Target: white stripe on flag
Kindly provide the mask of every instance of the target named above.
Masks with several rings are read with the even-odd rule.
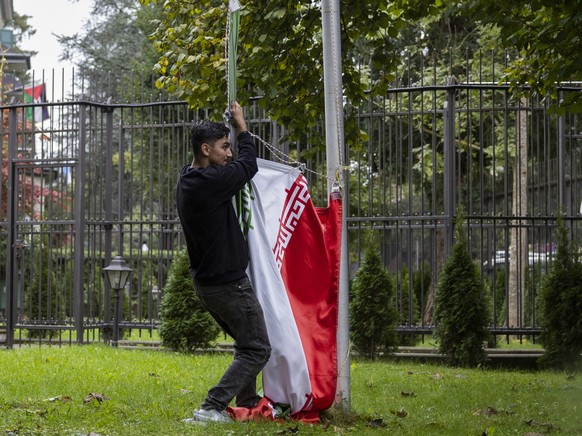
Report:
[[[300,411],[306,406],[312,392],[308,368],[300,337],[288,297],[272,247],[276,246],[279,227],[278,217],[283,209],[287,191],[301,174],[296,168],[267,161],[259,160],[259,172],[252,181],[254,200],[252,206],[253,225],[248,235],[248,240],[251,257],[249,272],[264,312],[272,350],[271,358],[263,370],[264,395],[272,401],[290,405],[293,413]]]

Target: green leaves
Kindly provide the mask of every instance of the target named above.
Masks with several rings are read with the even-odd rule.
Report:
[[[512,90],[518,94],[538,94],[542,96],[556,97],[556,84],[578,79],[582,73],[582,53],[579,49],[580,41],[580,27],[582,23],[582,0],[575,0],[566,2],[532,1],[497,2],[492,0],[475,0],[466,3],[468,10],[478,18],[488,23],[495,23],[501,30],[502,41],[505,46],[517,49],[519,55],[510,62],[503,79],[511,84]],[[563,102],[558,101],[555,109],[560,110],[568,106],[570,111],[581,111],[582,107],[578,103],[582,98],[582,94],[578,93]]]

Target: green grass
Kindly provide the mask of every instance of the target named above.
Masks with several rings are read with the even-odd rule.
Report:
[[[233,357],[229,354],[197,355],[191,356],[163,351],[114,349],[103,345],[65,347],[30,347],[0,351],[0,434],[37,435],[86,435],[92,432],[101,435],[182,435],[196,434],[267,435],[294,433],[306,434],[489,435],[538,433],[547,434],[582,434],[582,382],[561,372],[460,369],[409,362],[351,360],[351,414],[332,410],[324,413],[322,425],[310,426],[293,422],[273,423],[238,423],[201,427],[181,423],[203,400],[207,390],[220,376]]]

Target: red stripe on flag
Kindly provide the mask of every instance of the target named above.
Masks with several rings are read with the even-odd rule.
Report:
[[[304,178],[300,176],[288,192],[285,222],[281,222],[281,229],[290,225],[292,237],[285,238],[284,256],[280,254],[281,247],[275,247],[275,255],[279,251],[277,262],[281,262],[281,272],[301,339],[308,366],[312,388],[312,398],[306,404],[303,410],[326,410],[332,405],[335,397],[337,374],[337,339],[339,256],[341,233],[341,200],[336,197],[330,199],[330,207],[316,209],[309,196]],[[280,235],[288,233],[280,230]]]

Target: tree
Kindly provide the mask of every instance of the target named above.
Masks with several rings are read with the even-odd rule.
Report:
[[[140,97],[144,84],[153,85],[152,70],[156,57],[155,49],[146,36],[155,29],[153,23],[162,8],[156,7],[143,7],[138,0],[101,0],[93,2],[91,20],[86,22],[82,33],[69,36],[57,36],[63,51],[59,58],[74,61],[78,68],[78,75],[84,98],[99,101],[106,101],[110,98],[114,101],[134,101],[136,91]],[[133,71],[133,75],[128,74]]]
[[[582,24],[582,0],[557,1],[553,0],[518,0],[510,2],[502,2],[494,0],[464,0],[464,4],[472,14],[484,23],[490,23],[500,27],[503,44],[507,47],[514,47],[518,52],[517,57],[511,60],[502,81],[509,83],[515,92],[534,93],[543,96],[557,97],[556,84],[580,79],[582,75],[582,53],[579,48],[582,42],[580,31]],[[582,92],[571,92],[566,95],[563,101],[556,99],[558,113],[564,113],[567,107],[570,112],[582,112]]]
[[[189,261],[187,251],[183,249],[177,253],[171,265],[167,282],[163,289],[163,295],[160,310],[160,323],[159,332],[164,346],[177,351],[191,351],[196,348],[209,346],[211,342],[215,340],[220,330],[218,326],[214,320],[201,304],[195,290],[189,270]]]
[[[397,344],[396,332],[395,328],[398,318],[394,305],[394,287],[392,279],[384,267],[379,252],[370,248],[365,255],[361,267],[356,273],[352,283],[350,309],[350,334],[355,349],[364,355],[373,359],[381,349],[386,352],[391,351]]]
[[[543,316],[541,324],[542,332],[539,339],[544,348],[544,353],[540,360],[543,365],[570,370],[576,370],[581,363],[582,339],[582,266],[575,242],[569,240],[566,226],[564,222],[563,214],[558,216],[557,239],[557,253],[550,270],[543,279],[541,291]]]
[[[240,21],[240,34],[237,65],[240,100],[244,103],[252,96],[261,95],[260,105],[268,111],[268,115],[288,129],[291,139],[301,138],[307,129],[315,126],[324,112],[323,74],[321,24],[321,3],[305,0],[295,2],[250,0],[243,2]],[[160,56],[155,68],[158,75],[157,86],[166,88],[195,108],[216,108],[215,116],[220,118],[226,106],[226,76],[225,39],[228,1],[198,0],[187,4],[178,0],[164,1],[164,15],[152,37]],[[405,16],[391,3],[379,0],[366,0],[357,2],[343,2],[341,10],[342,53],[335,54],[342,60],[343,70],[344,95],[351,101],[359,101],[370,91],[374,96],[386,90],[393,77],[390,73],[394,68],[396,60],[393,50],[400,28],[405,25]],[[362,66],[354,55],[355,51],[370,53],[368,58],[374,69],[373,79],[368,80],[361,74]],[[347,128],[347,142],[359,143],[360,138],[358,129]],[[315,145],[321,145],[323,140],[320,134],[311,139]],[[354,128],[352,117],[345,121]],[[150,4],[151,0],[142,0],[142,4]]]
[[[435,318],[436,326],[434,335],[439,344],[439,351],[444,354],[450,364],[464,366],[475,366],[485,362],[486,355],[482,344],[490,338],[487,329],[489,321],[483,286],[481,282],[479,270],[472,260],[468,248],[463,221],[458,217],[456,228],[456,241],[453,247],[451,255],[445,261],[442,273],[439,278],[435,298]]]

